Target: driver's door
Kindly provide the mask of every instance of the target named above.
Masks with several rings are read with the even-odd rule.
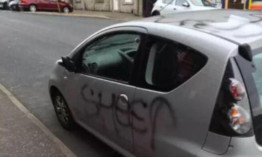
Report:
[[[78,69],[80,71],[70,78],[71,83],[68,90],[70,93],[72,99],[76,104],[72,105],[72,109],[81,125],[88,129],[91,129],[99,134],[130,152],[133,151],[132,115],[130,102],[134,101],[134,96],[136,87],[132,85],[132,80],[134,80],[134,74],[136,70],[136,57],[139,53],[141,48],[142,48],[144,35],[145,30],[140,28],[133,28],[128,31],[126,27],[124,31],[117,31],[113,33],[110,32],[100,36],[89,43],[79,52]]]
[[[51,0],[49,1],[49,8],[50,8],[50,10],[52,10],[52,11],[59,11],[59,9],[60,9],[60,12],[63,9],[61,8],[60,0]],[[60,5],[58,6],[58,5]],[[60,8],[59,8],[60,7]]]
[[[191,8],[190,4],[188,0],[176,0],[175,7],[176,5],[176,10],[179,11],[187,11],[191,10]],[[184,6],[184,4],[188,4],[188,6]]]
[[[160,7],[161,16],[163,13],[163,15],[167,14],[171,14],[175,12],[176,10],[175,1],[177,0],[164,0]]]

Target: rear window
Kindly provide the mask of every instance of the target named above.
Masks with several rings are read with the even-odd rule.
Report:
[[[253,77],[255,82],[255,86],[256,86],[258,92],[259,98],[260,103],[256,104],[253,104],[252,107],[254,123],[255,133],[257,138],[257,142],[261,145],[262,145],[262,49],[255,51],[255,54],[253,58],[256,69],[253,73]]]
[[[146,67],[146,71],[144,76],[145,82],[148,88],[155,90],[168,92],[174,89],[185,82],[197,73],[207,62],[207,58],[203,55],[189,47],[170,41],[162,39],[155,38],[153,37],[148,45],[149,50],[149,54]]]

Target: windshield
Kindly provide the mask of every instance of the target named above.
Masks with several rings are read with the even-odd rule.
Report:
[[[207,6],[212,7],[213,6],[211,1],[209,0],[189,0],[196,6]]]
[[[254,60],[255,65],[256,69],[254,73],[253,72],[253,77],[255,81],[255,84],[258,92],[259,98],[260,103],[256,104],[257,105],[252,105],[252,108],[254,120],[254,125],[255,131],[257,138],[258,143],[261,145],[262,145],[262,49],[257,50],[259,51],[255,51]]]

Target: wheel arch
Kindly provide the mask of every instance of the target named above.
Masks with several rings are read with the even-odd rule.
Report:
[[[160,15],[160,11],[156,10],[154,10],[151,15],[154,16]]]
[[[49,93],[52,103],[54,103],[54,98],[55,94],[58,94],[62,96],[62,97],[65,101],[69,109],[71,114],[72,114],[74,120],[76,121],[74,113],[73,113],[71,108],[69,104],[68,103],[67,99],[65,97],[59,89],[59,88],[54,85],[51,85],[49,89]]]
[[[53,97],[55,94],[59,94],[64,98],[63,94],[62,94],[58,88],[56,86],[52,85],[51,87],[50,85],[49,92],[50,96],[53,102]]]
[[[37,10],[38,7],[36,3],[30,3],[28,6],[29,9],[30,7],[30,6],[34,5],[36,8]]]

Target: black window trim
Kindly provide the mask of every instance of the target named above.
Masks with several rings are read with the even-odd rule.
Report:
[[[138,57],[140,53],[143,53],[144,46],[147,36],[147,32],[145,28],[142,28],[145,31],[141,31],[141,28],[142,27],[119,27],[121,28],[116,28],[116,30],[111,30],[111,29],[101,33],[95,36],[91,39],[86,42],[84,42],[80,49],[72,56],[72,58],[78,67],[76,73],[87,76],[89,76],[105,80],[123,84],[130,85],[134,85],[135,80],[136,76],[135,77],[136,72],[135,72],[137,68],[134,67],[137,67],[138,61],[137,61],[139,57]],[[81,72],[78,68],[82,58],[84,52],[86,48],[95,42],[106,36],[108,36],[118,34],[136,34],[141,35],[141,42],[138,49],[137,53],[135,57],[135,61],[131,71],[131,75],[130,76],[129,81],[124,81],[111,78],[103,76],[101,76],[89,73],[89,74]],[[129,30],[126,28],[132,28],[132,31],[131,29]]]

